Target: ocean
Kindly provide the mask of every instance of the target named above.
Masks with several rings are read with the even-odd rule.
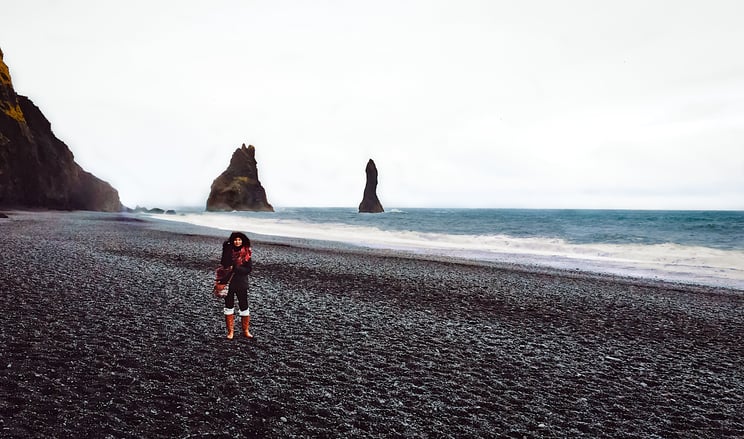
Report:
[[[733,288],[744,290],[744,211],[551,210],[529,209],[479,209],[407,208],[391,209],[381,214],[359,214],[355,208],[277,208],[275,212],[235,212],[217,213],[185,208],[174,215],[150,215],[160,220],[177,221],[229,231],[238,230],[251,234],[308,240],[320,247],[328,244],[403,251],[424,255],[506,263],[514,263]]]

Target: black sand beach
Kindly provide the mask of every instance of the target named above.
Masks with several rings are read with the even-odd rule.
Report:
[[[744,292],[549,271],[440,262],[254,241],[254,268],[250,293],[253,339],[226,340],[221,302],[210,297],[212,273],[225,232],[180,225],[142,221],[137,216],[83,212],[7,212],[11,218],[0,220],[0,341],[0,437],[516,437],[588,437],[701,438],[744,437]]]

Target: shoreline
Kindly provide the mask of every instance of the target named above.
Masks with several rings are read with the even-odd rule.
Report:
[[[83,435],[126,437],[184,437],[192,435],[233,435],[271,437],[487,437],[739,437],[744,435],[744,359],[740,354],[744,328],[744,297],[736,290],[627,281],[611,277],[493,267],[345,250],[303,248],[300,244],[253,242],[255,260],[249,293],[254,339],[225,340],[221,302],[210,297],[212,276],[226,232],[195,226],[165,226],[127,215],[88,213],[32,213],[12,221],[1,221],[0,302],[5,315],[0,332],[5,343],[0,346],[0,407],[7,415],[0,419],[0,435],[23,437]]]
[[[306,222],[303,218],[317,218],[318,211],[299,214],[300,210],[284,218],[280,216],[273,220],[259,214],[255,218],[249,214],[199,213],[193,212],[167,217],[153,214],[152,219],[185,223],[223,229],[227,227],[254,233],[318,240],[321,247],[359,246],[397,251],[402,253],[438,256],[463,260],[473,260],[610,274],[629,277],[666,280],[672,282],[731,288],[744,290],[744,252],[733,248],[725,249],[719,246],[703,247],[692,243],[684,244],[651,239],[655,244],[636,244],[629,242],[576,242],[562,238],[532,237],[521,238],[495,234],[476,235],[444,234],[437,232],[417,232],[413,230],[429,230],[413,225],[411,230],[400,229],[397,219],[381,217],[380,229],[373,222],[353,220],[342,215],[328,214],[341,223],[310,220]],[[638,211],[628,211],[635,216]]]
[[[544,274],[574,279],[605,280],[622,284],[708,293],[733,294],[744,294],[744,289],[727,284],[707,284],[699,282],[647,277],[648,276],[620,274],[583,269],[569,269],[547,265],[477,259],[453,256],[444,256],[407,250],[374,248],[339,242],[250,233],[251,242],[282,247],[294,247],[299,249],[335,252],[346,254],[427,261],[505,270],[530,274]],[[5,211],[10,218],[0,220],[12,221],[13,215],[25,216],[42,213],[55,214],[69,214],[76,215],[127,218],[123,221],[143,222],[158,230],[185,235],[192,233],[218,237],[226,236],[231,232],[217,228],[160,218],[154,215],[141,215],[137,213],[122,212],[118,213],[83,211],[27,210],[14,209]]]
[[[689,289],[701,291],[712,290],[737,294],[744,294],[744,287],[735,286],[736,281],[732,279],[722,279],[718,284],[709,284],[687,280],[678,280],[626,274],[618,274],[599,270],[562,268],[545,264],[488,260],[454,256],[442,256],[436,254],[397,249],[387,249],[368,247],[341,242],[257,234],[251,233],[251,240],[270,245],[289,246],[311,250],[320,250],[345,253],[437,262],[503,269],[527,273],[541,273],[572,278],[576,277],[589,279],[600,278],[606,278],[617,282],[638,285],[655,286],[674,289]],[[221,234],[230,233],[221,229],[149,216],[144,219],[163,226],[164,230],[168,230],[177,233],[181,228],[197,230],[201,229],[205,232]]]

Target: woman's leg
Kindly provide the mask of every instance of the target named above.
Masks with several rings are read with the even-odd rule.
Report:
[[[225,307],[224,305],[225,310],[230,309],[232,310],[234,307],[235,291],[228,287],[228,291],[226,296],[225,296],[224,301]],[[247,303],[247,298],[246,301]]]
[[[238,297],[243,335],[248,338],[253,338],[253,335],[249,332],[250,320],[250,311],[248,305],[247,290],[241,290],[236,292]]]
[[[239,308],[241,312],[241,316],[242,316],[244,311],[249,309],[248,308],[248,303],[247,290],[239,290],[234,293],[237,295]]]
[[[225,298],[225,305],[224,310],[227,332],[227,338],[232,339],[234,335],[234,298],[235,294],[233,290],[228,290],[227,296]]]

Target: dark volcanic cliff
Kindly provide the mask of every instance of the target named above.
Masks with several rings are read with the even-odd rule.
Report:
[[[258,178],[257,163],[255,156],[255,148],[252,144],[247,147],[243,144],[241,148],[236,149],[232,156],[228,167],[212,184],[206,207],[206,211],[274,211],[273,207],[268,203],[265,191]]]
[[[17,95],[13,88],[9,70],[3,59],[3,55],[0,49],[0,206],[15,208],[44,208],[70,210],[120,211],[122,207],[118,193],[112,186],[82,169],[74,160],[74,156],[67,146],[53,134],[50,123],[37,107],[25,96]]]
[[[371,158],[366,165],[366,183],[362,200],[359,206],[359,212],[368,213],[378,213],[385,212],[380,202],[376,193],[376,190],[378,182],[378,172],[374,162]]]
[[[122,207],[118,193],[112,186],[82,169],[74,160],[74,156],[67,146],[53,134],[50,123],[37,107],[25,96],[17,95],[13,87],[8,68],[0,50],[0,206],[63,209],[73,209],[107,211],[120,211]]]

